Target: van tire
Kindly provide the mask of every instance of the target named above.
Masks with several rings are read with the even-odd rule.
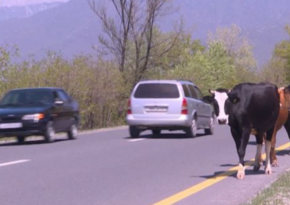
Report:
[[[208,135],[213,135],[214,131],[214,117],[211,117],[210,122],[209,128],[205,129],[205,134]]]
[[[193,118],[191,126],[186,129],[186,133],[189,138],[193,138],[196,137],[197,133],[197,127],[196,120],[197,119]]]
[[[135,126],[129,126],[129,131],[131,139],[132,138],[138,138],[140,135],[140,130]]]

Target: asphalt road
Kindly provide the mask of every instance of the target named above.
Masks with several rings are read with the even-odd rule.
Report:
[[[127,128],[118,128],[106,131],[90,132],[86,134],[81,134],[77,140],[68,140],[60,136],[57,141],[51,144],[45,144],[38,140],[29,141],[22,145],[10,142],[2,143],[0,147],[0,205],[6,205],[151,205],[155,204],[210,205],[242,204],[251,198],[290,167],[289,140],[284,128],[278,132],[277,147],[287,143],[286,149],[278,152],[279,167],[273,167],[273,175],[265,175],[262,168],[258,173],[254,173],[251,166],[247,168],[245,180],[236,180],[235,175],[231,175],[226,171],[238,165],[238,158],[233,140],[230,134],[228,125],[217,125],[214,135],[203,135],[201,131],[199,136],[191,139],[186,137],[182,132],[163,132],[159,138],[151,136],[150,132],[144,132],[140,139],[132,140],[129,136]],[[245,159],[250,160],[254,158],[256,147],[253,135],[248,145]]]

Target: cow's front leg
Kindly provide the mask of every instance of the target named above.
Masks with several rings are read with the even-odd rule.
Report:
[[[244,157],[246,152],[246,148],[248,143],[251,131],[251,129],[249,128],[243,128],[242,134],[242,138],[240,146],[238,151],[239,159],[239,169],[237,175],[237,179],[244,179],[245,177]]]

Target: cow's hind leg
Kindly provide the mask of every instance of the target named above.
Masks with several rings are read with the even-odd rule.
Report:
[[[277,130],[275,129],[272,136],[271,142],[270,157],[270,162],[273,167],[277,167],[278,165],[277,156],[276,158],[275,148],[276,142]]]
[[[265,149],[266,154],[265,169],[265,174],[271,174],[272,172],[270,160],[270,154],[271,146],[271,142],[273,134],[276,130],[275,127],[271,128],[267,133],[267,139],[265,143],[266,144]]]
[[[255,159],[254,167],[253,170],[255,171],[259,171],[260,167],[263,165],[263,161],[261,153],[262,148],[264,139],[265,139],[265,134],[256,134],[258,135],[254,135],[256,136],[257,148]]]
[[[251,129],[249,128],[243,128],[242,134],[242,138],[240,146],[238,151],[239,159],[239,169],[237,175],[237,179],[244,179],[245,175],[244,158],[246,152],[246,148],[250,137]]]

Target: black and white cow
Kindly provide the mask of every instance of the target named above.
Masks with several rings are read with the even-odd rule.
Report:
[[[269,155],[270,155],[271,144],[271,140],[274,130],[276,121],[279,113],[280,101],[277,86],[267,83],[261,83],[257,84],[249,83],[243,83],[235,86],[231,91],[227,93],[228,97],[225,103],[225,112],[228,116],[228,123],[230,127],[232,136],[235,142],[237,151],[239,158],[239,169],[237,175],[237,179],[243,179],[245,176],[244,158],[249,138],[251,133],[255,133],[257,145],[257,151],[255,159],[254,170],[258,171],[260,167],[260,159],[264,133],[266,133],[266,155],[265,174],[272,174]]]
[[[228,98],[227,93],[229,90],[223,88],[219,88],[215,90],[213,90],[209,89],[209,93],[213,94],[210,96],[208,96],[208,100],[212,100],[211,101],[214,107],[215,115],[216,113],[217,120],[219,124],[228,124],[228,116],[225,112],[224,109],[224,105],[227,98]],[[211,96],[211,99],[210,98]]]

